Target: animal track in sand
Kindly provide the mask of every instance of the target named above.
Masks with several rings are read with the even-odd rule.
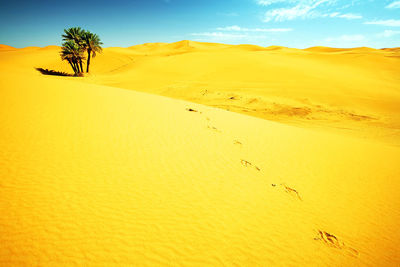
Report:
[[[281,184],[281,185],[287,193],[297,198],[302,201],[302,197],[301,199],[300,195],[297,190],[294,189],[290,187],[285,184]]]
[[[319,230],[318,231],[318,237],[315,237],[314,240],[319,240],[323,242],[328,246],[335,248],[344,250],[350,255],[354,257],[357,257],[359,254],[360,253],[356,250],[346,245],[345,244],[345,243],[339,240],[336,236],[325,231]]]
[[[262,170],[258,167],[254,165],[250,162],[246,160],[242,159],[241,160],[241,165],[245,167],[254,167],[257,171],[261,171]]]

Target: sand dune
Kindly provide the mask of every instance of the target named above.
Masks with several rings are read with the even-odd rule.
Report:
[[[328,47],[318,46],[316,47],[311,47],[303,50],[306,50],[304,51],[319,52],[350,52],[355,51],[368,53],[369,52],[373,52],[380,51],[377,49],[366,47],[346,48],[348,49],[342,48],[334,48]]]
[[[387,51],[396,52],[400,52],[400,48],[384,48],[381,50]]]
[[[38,67],[69,72],[67,64],[60,62],[56,47],[20,49],[0,52],[0,224],[0,266],[41,265],[104,265],[273,266],[398,266],[400,233],[397,229],[400,220],[398,190],[400,185],[399,114],[399,58],[396,50],[366,51],[356,54],[348,50],[336,53],[273,47],[253,50],[250,46],[234,46],[183,41],[175,44],[149,44],[127,48],[108,48],[93,60],[92,73],[84,78],[44,76],[33,68]]]
[[[4,51],[15,50],[17,49],[11,46],[5,45],[0,44],[0,51]]]
[[[235,46],[222,44],[202,43],[186,40],[170,44],[160,43],[139,45],[126,48],[107,48],[94,61],[91,75],[83,79],[84,82],[148,92],[222,108],[228,110],[298,126],[330,131],[397,144],[400,126],[399,107],[400,100],[398,71],[400,54],[396,48],[379,50],[367,48],[341,49],[321,47],[316,47],[303,50],[280,47],[263,47],[248,45]],[[10,59],[16,68],[23,67],[27,71],[34,72],[36,67],[47,68],[70,73],[68,64],[59,60],[56,47],[51,46],[44,48],[31,48],[19,49],[17,53],[2,53],[2,60]]]
[[[49,51],[57,50],[58,53],[60,51],[60,47],[55,45],[51,45],[47,46],[39,49],[44,51],[51,50]]]

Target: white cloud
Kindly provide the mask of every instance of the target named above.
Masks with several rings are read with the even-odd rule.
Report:
[[[338,18],[351,19],[359,19],[364,18],[360,15],[354,14],[348,13],[350,14],[342,14],[337,16]]]
[[[396,8],[400,8],[400,1],[395,1],[390,4],[385,7],[387,8],[391,8],[389,9]]]
[[[193,36],[210,37],[225,39],[242,39],[248,37],[248,35],[244,34],[234,34],[218,32],[203,32],[201,33],[194,33],[190,34]]]
[[[240,27],[235,25],[233,26],[221,27],[217,28],[217,30],[228,31],[240,31],[243,29]]]
[[[265,6],[269,6],[275,4],[296,4],[311,5],[315,3],[321,1],[319,0],[255,0],[255,1],[258,5]],[[343,2],[346,2],[346,4],[342,3],[339,9],[343,9],[354,6],[360,2],[364,1],[366,0],[343,0]],[[340,2],[341,2],[341,0],[327,0],[323,2],[329,2],[330,4],[334,4]],[[371,1],[375,1],[373,0],[368,0]],[[395,1],[398,2],[400,1]]]
[[[400,20],[397,20],[391,19],[389,20],[384,20],[370,21],[364,22],[364,24],[377,25],[387,26],[396,27],[400,27]]]
[[[356,34],[352,35],[343,35],[335,37],[329,37],[323,40],[320,44],[322,45],[334,47],[343,47],[341,48],[348,47],[354,47],[367,46],[368,41],[367,37],[361,34]]]
[[[366,40],[366,37],[364,35],[360,34],[355,34],[357,35],[344,35],[337,37],[330,37],[325,39],[325,41],[330,43],[333,42],[351,41],[352,42],[357,41],[362,41]]]
[[[193,37],[195,41],[216,42],[221,42],[235,44],[245,43],[260,44],[260,42],[263,42],[268,39],[269,41],[273,41],[275,39],[272,39],[266,35],[264,34],[244,33],[240,32],[236,33],[218,32],[202,32],[198,33],[193,33],[189,34]]]
[[[294,30],[290,28],[271,28],[267,29],[263,28],[243,28],[236,25],[233,26],[223,27],[216,28],[218,29],[216,30],[223,31],[228,31],[247,32],[288,32]]]
[[[339,18],[350,19],[348,20],[353,19],[359,19],[363,18],[363,16],[355,14],[347,13],[349,14],[342,14],[338,12],[333,12],[335,13],[326,14],[322,15],[322,17]]]
[[[238,44],[243,42],[252,43],[258,43],[263,42],[268,39],[269,41],[273,41],[276,39],[271,38],[271,34],[265,34],[268,33],[272,33],[289,32],[293,30],[289,28],[246,28],[235,25],[231,26],[223,27],[217,27],[215,32],[206,32],[192,33],[189,35],[193,36],[195,41],[218,42],[225,42]]]
[[[400,34],[400,31],[386,30],[385,31],[377,35],[378,37],[382,37],[389,38],[393,36],[398,35]]]
[[[266,6],[271,5],[276,3],[285,2],[295,2],[295,0],[292,1],[288,0],[257,0],[257,2],[259,5]]]
[[[336,2],[333,0],[296,0],[298,1],[292,0],[294,1],[286,1],[290,3],[295,3],[297,4],[291,7],[274,9],[267,11],[263,20],[264,22],[275,21],[281,22],[282,21],[293,20],[299,18],[305,19],[306,18],[325,17],[327,16],[322,14],[315,9],[323,5],[330,5]],[[341,15],[345,18],[349,18],[349,16],[345,16]]]
[[[329,7],[334,5],[338,3],[338,0],[257,0],[258,5],[267,6],[278,3],[285,4],[285,7],[281,8],[272,9],[267,11],[263,20],[265,22],[276,21],[278,22],[292,20],[299,18],[303,19],[310,18],[339,18],[351,20],[354,19],[360,19],[364,17],[358,14],[346,13],[341,13],[337,12],[329,13]],[[344,9],[345,6],[338,6],[336,5],[336,9]],[[349,7],[354,4],[354,1],[346,6]]]
[[[274,9],[266,12],[265,15],[264,22],[268,22],[273,20],[278,21],[292,20],[297,18],[299,17],[303,18],[312,16],[312,15],[311,11],[316,8],[318,4],[313,4],[315,5],[297,5],[293,7],[289,8],[284,8]]]

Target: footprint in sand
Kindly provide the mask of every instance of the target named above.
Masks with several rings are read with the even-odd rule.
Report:
[[[185,109],[190,112],[199,112],[201,114],[202,114],[201,110],[200,112],[194,109],[190,108]]]
[[[235,139],[233,143],[236,145],[242,146],[242,143],[240,141],[236,140]]]
[[[213,126],[209,125],[208,124],[207,128],[216,132],[221,133],[222,133],[220,130]]]
[[[300,195],[297,190],[294,189],[290,187],[285,184],[281,184],[282,187],[284,188],[285,192],[300,200],[301,202],[302,200],[302,199]]]
[[[214,131],[221,133],[221,131],[215,127],[210,125],[207,125],[207,128]],[[191,108],[187,108],[186,110],[190,112],[194,112],[197,113],[202,114],[202,112]],[[206,117],[206,119],[209,123],[211,121],[209,117]]]
[[[254,165],[250,162],[246,160],[242,159],[241,160],[241,165],[245,167],[252,167],[256,169],[257,171],[261,171],[262,170],[258,167]]]
[[[317,240],[322,241],[325,245],[338,249],[343,250],[348,254],[351,256],[356,257],[360,254],[359,253],[358,251],[346,245],[334,235],[322,230],[317,230],[318,233],[314,240]]]

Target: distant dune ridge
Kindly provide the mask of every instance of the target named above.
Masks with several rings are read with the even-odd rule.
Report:
[[[314,47],[303,50],[276,46],[233,45],[193,42],[188,40],[170,44],[164,43],[145,44],[124,48],[107,48],[97,56],[87,77],[63,77],[56,74],[72,74],[68,64],[60,60],[58,46],[15,48],[0,44],[0,230],[0,266],[49,265],[232,266],[398,266],[400,262],[399,199],[400,177],[400,48],[373,49],[369,48],[345,49]]]
[[[16,49],[16,48],[6,45],[4,45],[0,44],[0,51],[17,50]]]

